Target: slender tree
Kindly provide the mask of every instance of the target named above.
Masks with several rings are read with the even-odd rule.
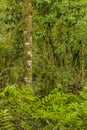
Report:
[[[82,43],[81,46],[81,51],[80,49],[81,53],[81,54],[80,58],[81,56],[80,61],[80,69],[81,77],[81,81],[80,81],[83,86],[84,84],[85,74],[85,70],[84,57],[84,43]]]
[[[31,85],[32,83],[32,1],[28,0],[25,0],[24,3],[25,4],[24,9],[24,17],[25,21],[24,19],[25,26],[24,35],[24,69],[25,74],[24,78],[25,76],[25,81],[26,83]]]

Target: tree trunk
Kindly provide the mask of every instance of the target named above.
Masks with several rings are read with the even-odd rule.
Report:
[[[24,75],[25,83],[28,84],[32,85],[32,2],[29,0],[25,0],[25,4],[24,2],[25,6],[24,11],[24,22],[25,26],[24,37]]]
[[[84,61],[84,43],[82,43],[81,50],[81,83],[83,87],[84,83],[85,72],[84,68],[85,70]]]

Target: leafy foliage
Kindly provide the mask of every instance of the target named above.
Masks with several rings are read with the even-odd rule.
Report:
[[[86,53],[87,39],[86,35],[87,29],[86,23],[87,13],[86,15],[87,7],[87,3],[85,0],[83,1],[76,1],[70,0],[72,1],[66,0],[61,1],[54,0],[56,1],[48,0],[50,1],[43,0],[45,1],[38,0],[34,2],[34,14],[33,23],[34,31],[33,38],[35,45],[33,65],[33,69],[34,77],[35,84],[44,91],[44,85],[46,91],[48,87],[48,93],[51,91],[56,84],[60,83],[65,87],[69,86],[69,84],[74,84],[78,85],[79,84],[83,86],[83,82],[82,80],[86,81],[86,76],[82,76],[86,74],[86,70],[85,72],[86,66],[86,62],[84,62],[84,59],[86,59]],[[37,58],[37,61],[35,61],[35,58]]]
[[[23,41],[24,23],[25,17],[23,17],[24,13],[24,1],[20,0],[1,0],[0,3],[0,60],[1,58],[0,67],[0,129],[3,130],[80,130],[87,130],[87,87],[84,87],[84,84],[87,84],[87,75],[86,71],[87,67],[87,0],[79,0],[78,1],[72,0],[37,0],[33,1],[33,48],[33,89],[24,84],[23,65]]]
[[[22,63],[23,59],[22,57],[23,55],[23,44],[22,46],[23,40],[23,27],[20,28],[20,22],[23,16],[23,6],[22,2],[13,1],[9,1],[5,0],[6,1],[0,1],[0,9],[1,13],[0,18],[0,49],[0,59],[2,59],[0,65],[0,73],[1,73],[0,78],[0,82],[1,86],[5,86],[8,82],[13,83],[18,81],[16,80],[20,77],[23,67]],[[3,74],[2,72],[3,70],[4,72]],[[20,68],[19,66],[20,64]]]
[[[12,117],[7,109],[3,110],[1,108],[0,113],[0,129],[3,130],[14,130],[13,124],[12,121],[13,120]]]
[[[26,88],[22,86],[21,89],[17,88],[19,87],[15,85],[13,86],[8,86],[5,90],[0,93],[1,102],[0,104],[1,108],[0,113],[0,124],[2,129],[12,129],[17,130],[15,129],[21,130],[19,129],[30,130],[37,130],[41,129],[47,130],[47,129],[51,130],[55,129],[64,130],[68,129],[71,130],[77,129],[75,130],[82,129],[84,130],[87,129],[87,121],[86,123],[87,117],[87,90],[85,86],[84,91],[79,93],[79,95],[75,95],[71,93],[68,93],[66,94],[60,90],[59,92],[57,88],[53,90],[52,91],[49,95],[42,98],[38,96],[35,96],[32,90],[28,87],[26,87]],[[3,109],[4,107],[4,111]]]

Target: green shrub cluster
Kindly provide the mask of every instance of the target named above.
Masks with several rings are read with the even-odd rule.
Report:
[[[0,94],[0,100],[1,98],[0,105],[0,129],[3,130],[80,130],[86,130],[87,128],[87,89],[85,86],[84,90],[77,95],[70,93],[65,93],[60,90],[60,91],[56,88],[53,90],[52,90],[50,94],[44,97],[42,97],[34,95],[34,94],[31,88],[27,87],[21,87],[21,89],[16,85],[10,86],[10,85],[6,88]]]

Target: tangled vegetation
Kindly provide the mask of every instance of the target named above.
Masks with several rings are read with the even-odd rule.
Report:
[[[87,130],[87,0],[31,0],[1,0],[0,3],[0,60],[1,58],[0,65],[0,130]],[[33,28],[31,35],[32,35],[30,40],[33,41],[32,50],[32,54],[28,52],[26,57],[30,54],[32,58],[31,62],[32,64],[31,69],[32,67],[32,85],[27,84],[25,81],[25,71],[29,72],[30,69],[26,70],[24,61],[27,61],[24,57],[25,53],[24,42],[25,26],[25,22],[28,17],[28,15],[32,22],[31,24]],[[33,6],[33,12],[27,12],[27,8],[25,11],[25,2],[31,2],[28,7]],[[27,23],[27,30],[29,30],[30,24]],[[31,13],[31,15],[28,14]],[[27,47],[26,50],[27,53]]]
[[[50,94],[44,97],[36,96],[33,92],[31,88],[22,86],[20,90],[17,85],[10,86],[10,85],[0,93],[0,100],[1,98],[0,105],[0,129],[3,130],[47,130],[79,130],[77,129],[86,130],[87,128],[87,87],[84,87],[84,90],[77,95],[70,93],[65,93],[60,90],[59,92],[58,88],[53,89]]]

